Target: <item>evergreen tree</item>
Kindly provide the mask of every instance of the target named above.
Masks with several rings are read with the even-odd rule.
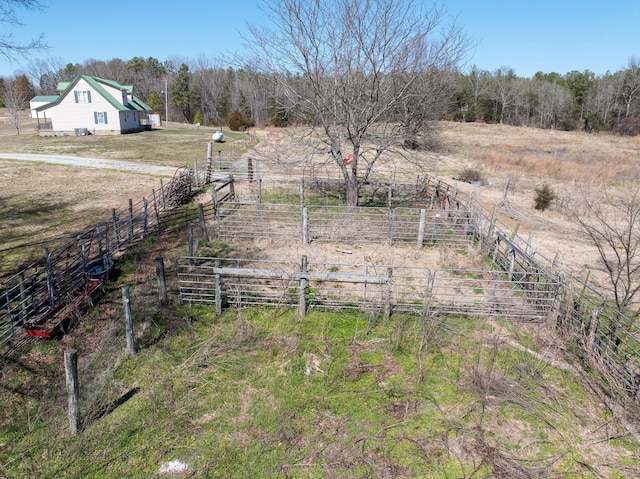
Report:
[[[183,63],[180,67],[175,78],[173,88],[171,89],[170,98],[171,105],[175,107],[180,108],[185,121],[190,123],[192,118],[191,113],[191,99],[192,93],[190,89],[190,79],[191,75],[189,72],[189,67]]]

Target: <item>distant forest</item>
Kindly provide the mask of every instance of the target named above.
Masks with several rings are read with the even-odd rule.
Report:
[[[637,59],[631,57],[626,68],[599,76],[590,71],[571,71],[565,74],[537,72],[532,78],[521,78],[511,69],[504,67],[492,72],[473,67],[466,73],[456,71],[440,72],[442,93],[451,100],[442,104],[441,111],[433,112],[432,118],[455,121],[497,123],[563,130],[607,131],[628,135],[640,134],[640,65]],[[17,83],[27,99],[37,95],[54,95],[58,82],[71,80],[79,74],[88,74],[134,86],[134,93],[164,118],[168,110],[170,120],[209,125],[230,125],[237,129],[257,125],[285,126],[304,122],[277,92],[269,78],[251,70],[220,67],[215,61],[202,58],[180,62],[164,61],[153,58],[134,57],[129,60],[87,61],[83,64],[56,65],[56,61],[36,61],[29,66],[27,72],[14,78],[0,78],[0,89],[4,89],[7,82]]]

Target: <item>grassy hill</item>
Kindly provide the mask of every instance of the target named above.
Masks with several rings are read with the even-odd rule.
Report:
[[[154,259],[161,252],[169,258],[184,253],[184,236],[149,239],[141,250],[128,252],[118,277],[97,307],[60,341],[41,341],[24,344],[3,358],[0,394],[0,473],[6,477],[71,478],[163,477],[163,467],[182,477],[469,477],[590,477],[625,478],[640,475],[640,447],[637,432],[613,400],[602,393],[596,380],[580,371],[553,332],[541,326],[471,318],[394,316],[387,323],[377,314],[315,310],[302,320],[294,310],[274,308],[228,309],[218,318],[213,308],[190,308],[173,300],[168,308],[158,309],[153,275]],[[72,436],[67,422],[63,351],[72,348],[79,350],[82,432]],[[136,332],[136,355],[126,354],[119,286],[130,283]]]

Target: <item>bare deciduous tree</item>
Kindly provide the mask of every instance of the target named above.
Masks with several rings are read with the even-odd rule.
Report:
[[[618,310],[625,314],[638,315],[635,311],[638,302],[636,297],[640,287],[640,188],[627,194],[614,196],[607,194],[602,202],[593,195],[584,194],[581,203],[570,208],[569,215],[583,237],[597,249],[600,262],[607,275],[609,290]]]
[[[18,135],[20,134],[20,115],[27,105],[32,92],[28,87],[28,81],[24,75],[16,78],[5,80],[2,94],[4,104],[7,110],[7,116],[12,125],[14,126]]]
[[[31,40],[27,43],[16,42],[12,34],[4,31],[0,35],[0,53],[6,58],[12,60],[19,56],[24,56],[33,51],[40,50],[46,47],[42,34],[37,38]],[[0,23],[12,26],[18,26],[22,24],[18,19],[16,12],[17,8],[22,8],[30,10],[42,9],[41,3],[36,0],[0,0]]]
[[[266,0],[264,11],[272,27],[250,26],[251,40],[247,46],[252,55],[251,67],[277,82],[272,91],[284,100],[279,105],[279,109],[288,108],[293,116],[302,119],[313,128],[311,137],[322,145],[340,170],[344,181],[348,205],[357,205],[360,186],[369,179],[376,161],[391,148],[415,142],[415,133],[424,127],[434,98],[441,98],[443,83],[438,75],[456,69],[470,45],[468,40],[455,23],[445,24],[445,10],[437,3],[429,10],[415,0]]]

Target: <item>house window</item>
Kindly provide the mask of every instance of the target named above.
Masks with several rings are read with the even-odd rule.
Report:
[[[87,90],[76,90],[75,92],[74,90],[75,103],[91,103],[91,92]]]
[[[107,118],[107,112],[94,112],[94,120],[95,124],[106,124],[108,123]]]

